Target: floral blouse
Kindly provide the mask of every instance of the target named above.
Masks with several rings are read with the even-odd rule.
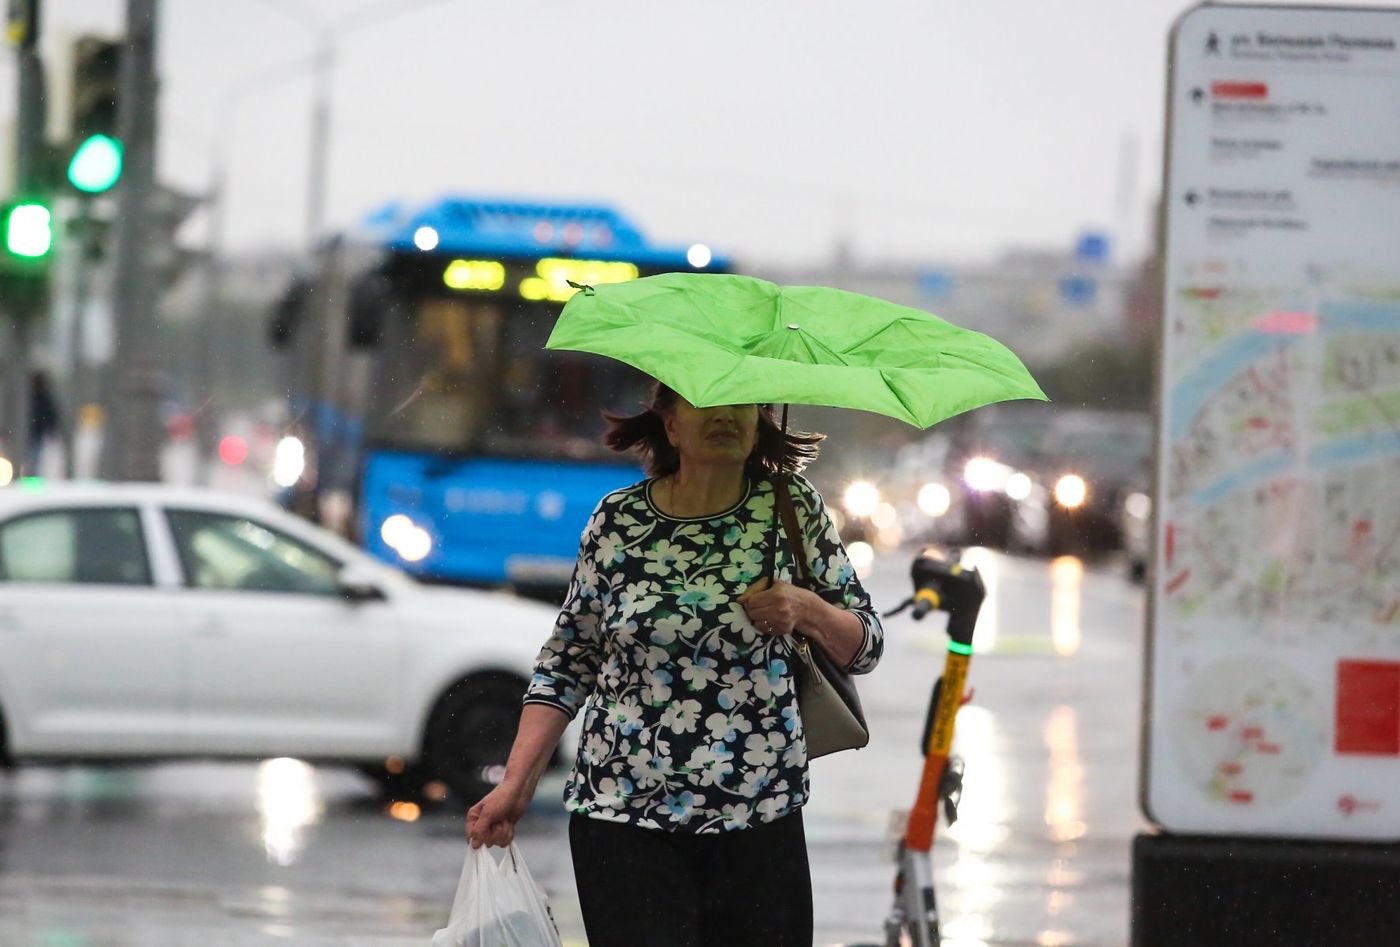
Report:
[[[662,514],[652,501],[652,479],[615,492],[602,499],[585,529],[569,593],[553,633],[541,651],[524,703],[544,703],[572,716],[583,708],[584,720],[578,755],[563,797],[570,813],[680,833],[716,833],[774,820],[804,805],[809,793],[806,749],[793,678],[790,639],[759,633],[736,598],[762,575],[773,514],[773,484],[766,479],[749,483],[741,501],[730,510],[708,517],[678,518]],[[804,478],[789,481],[806,548],[813,592],[860,617],[866,633],[849,671],[864,674],[875,668],[883,649],[883,629],[816,491]],[[778,577],[791,582],[794,568],[787,543],[781,543],[777,568]]]

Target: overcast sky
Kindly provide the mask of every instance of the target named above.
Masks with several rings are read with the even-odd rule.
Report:
[[[936,261],[986,259],[1008,246],[1067,247],[1084,228],[1126,229],[1126,250],[1142,251],[1159,178],[1166,36],[1183,0],[643,0],[396,0],[391,16],[337,38],[328,219],[343,226],[386,199],[420,200],[450,193],[601,199],[629,212],[654,240],[707,242],[744,260],[794,263],[826,260],[843,233],[858,258]],[[304,74],[267,84],[238,98],[236,112],[218,113],[226,94],[311,54],[313,34],[283,10],[294,7],[329,23],[387,9],[383,0],[163,0],[161,30],[161,176],[192,190],[206,187],[220,125],[232,122],[228,235],[233,247],[303,244],[311,83]],[[124,4],[117,0],[44,0],[50,84],[61,86],[66,42],[84,31],[119,32]],[[13,56],[0,54],[0,124],[12,119],[15,99]],[[1118,198],[1123,181],[1131,186],[1131,200]]]

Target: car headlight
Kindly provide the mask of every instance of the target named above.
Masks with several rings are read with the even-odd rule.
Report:
[[[1030,496],[1033,486],[1031,478],[1023,472],[1015,472],[1008,477],[1005,484],[1005,493],[1010,499],[1020,501]]]
[[[1000,490],[1005,487],[1010,470],[1004,465],[986,456],[977,456],[968,460],[964,468],[963,479],[967,486],[976,491],[982,492]]]
[[[947,487],[937,482],[931,482],[924,485],[920,490],[917,496],[917,503],[920,510],[926,515],[932,517],[941,516],[948,512],[951,505],[951,494]]]
[[[858,480],[848,485],[843,496],[843,504],[850,515],[859,518],[868,518],[876,509],[880,505],[881,499],[879,490],[874,484],[864,480]]]
[[[1060,477],[1054,488],[1054,495],[1057,502],[1062,506],[1069,509],[1073,509],[1082,505],[1087,497],[1087,484],[1083,478],[1075,474],[1067,474]]]
[[[1124,501],[1125,511],[1134,518],[1144,520],[1150,516],[1152,507],[1151,497],[1141,492],[1132,492]]]
[[[277,443],[274,454],[272,478],[276,485],[286,488],[294,486],[301,477],[305,469],[305,448],[303,442],[297,437],[289,435],[284,437]]]

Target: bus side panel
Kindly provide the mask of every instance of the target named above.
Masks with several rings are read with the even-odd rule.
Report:
[[[483,458],[455,459],[415,453],[381,450],[368,453],[363,483],[361,528],[365,546],[371,553],[427,580],[489,584],[566,585],[576,558],[580,535],[598,501],[608,493],[642,479],[639,467],[562,461]],[[432,541],[426,556],[413,562],[400,552],[419,553],[412,542],[399,542],[397,550],[385,540],[383,523],[398,513],[429,534]]]

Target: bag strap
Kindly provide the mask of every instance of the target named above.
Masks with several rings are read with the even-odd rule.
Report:
[[[773,478],[775,506],[797,566],[798,574],[804,584],[810,583],[810,574],[805,549],[794,506],[788,486],[788,477],[781,474]]]

